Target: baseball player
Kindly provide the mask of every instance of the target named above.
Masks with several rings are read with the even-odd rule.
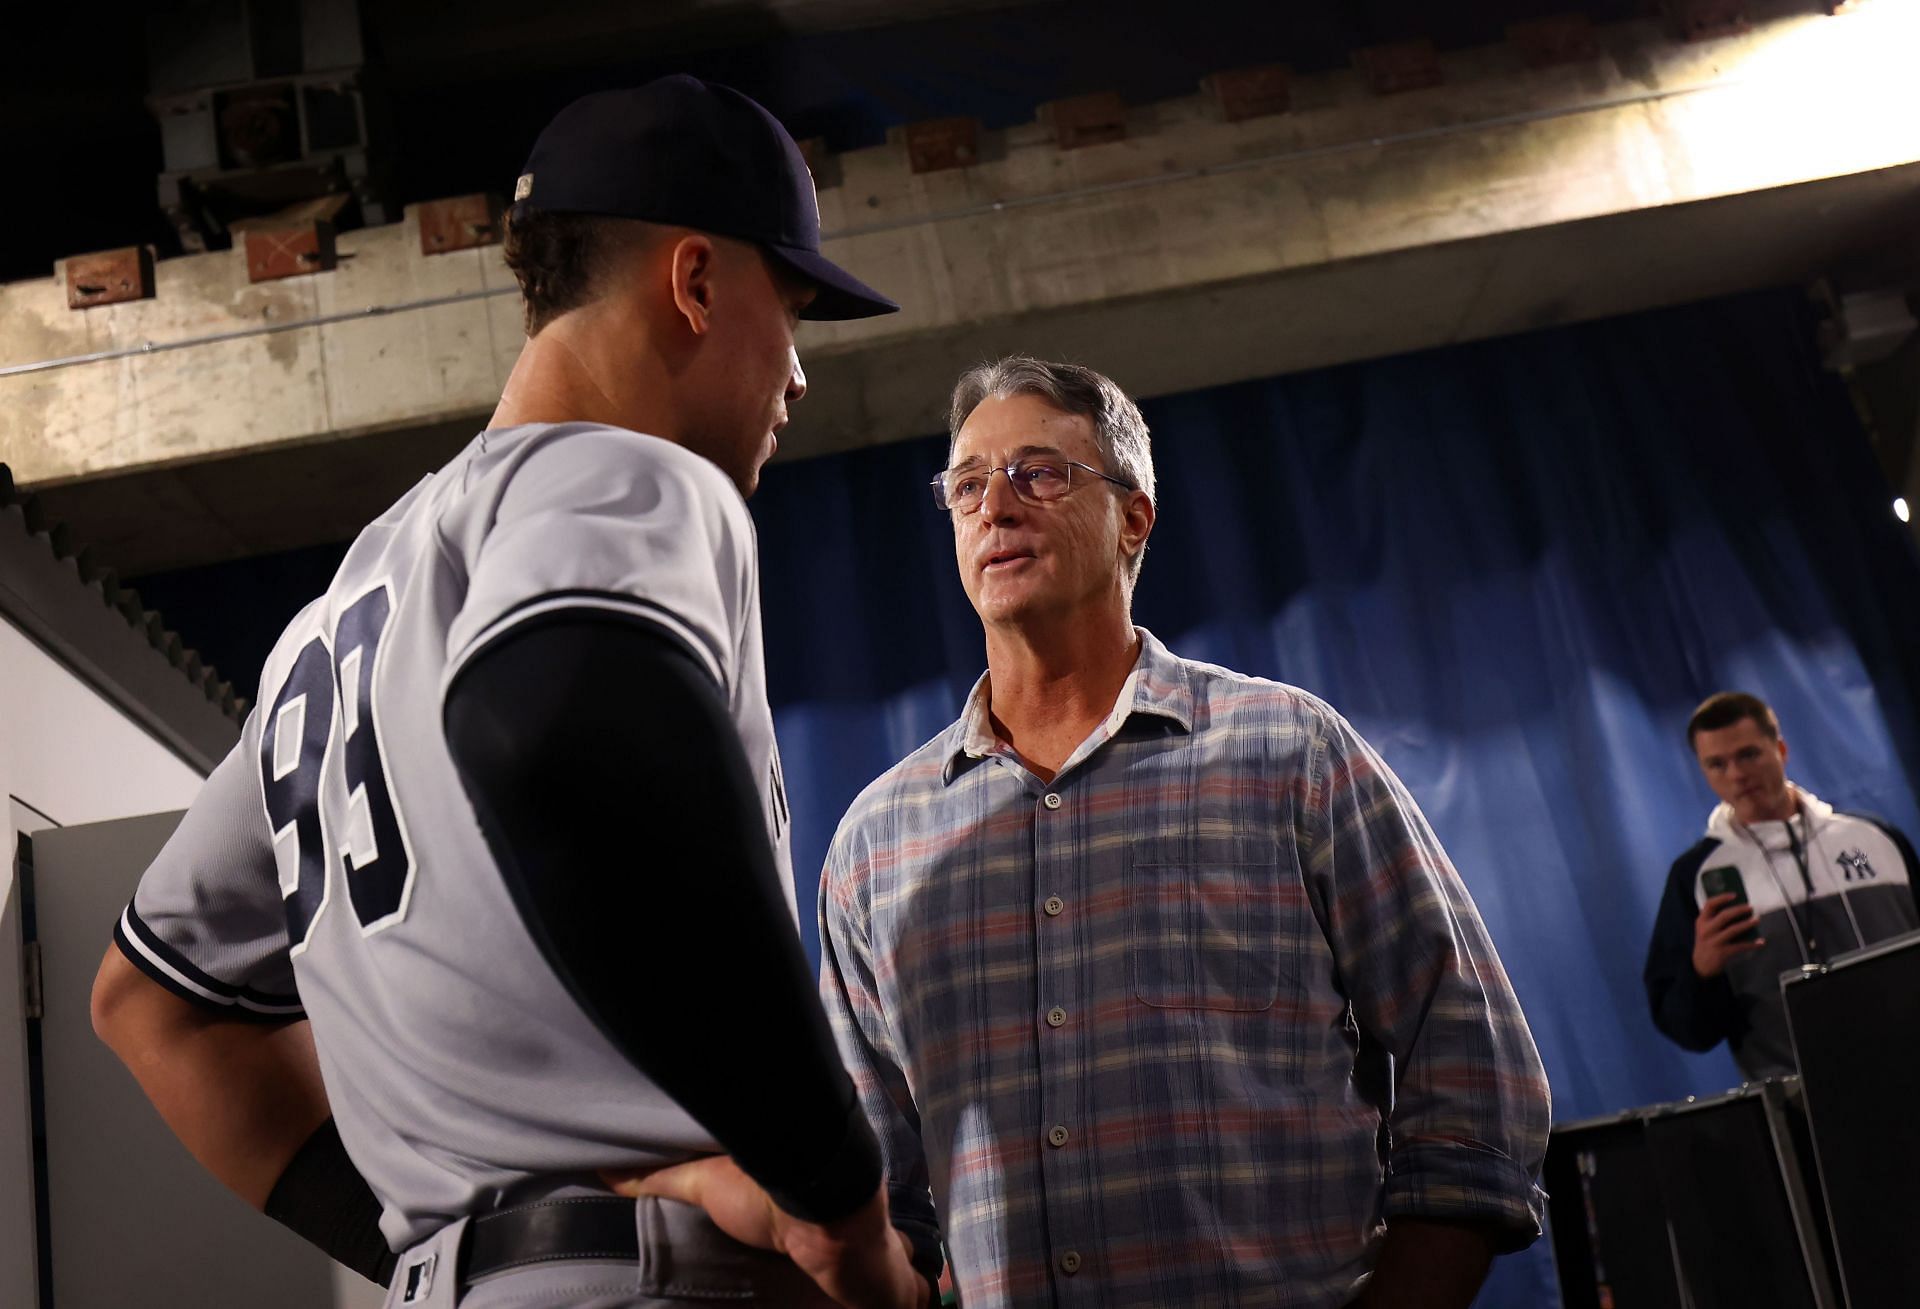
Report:
[[[240,743],[215,772],[125,909],[94,988],[95,1025],[195,1156],[244,1198],[389,1287],[388,1305],[662,1305],[751,1297],[785,1304],[924,1305],[937,1256],[890,1227],[876,1144],[832,1043],[794,927],[784,790],[765,691],[754,531],[743,503],[805,383],[793,344],[796,319],[865,317],[898,307],[821,256],[813,184],[795,144],[767,111],[739,93],[678,77],[576,101],[545,129],[517,186],[506,251],[526,298],[529,338],[487,430],[360,533],[327,591],[295,617],[270,656]],[[706,1202],[726,1229],[780,1254],[731,1241],[700,1208],[663,1195]]]

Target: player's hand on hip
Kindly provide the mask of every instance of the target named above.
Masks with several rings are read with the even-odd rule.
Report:
[[[1720,975],[1732,958],[1760,949],[1766,942],[1758,934],[1747,940],[1737,939],[1756,928],[1756,912],[1730,891],[1709,898],[1702,907],[1695,924],[1695,942],[1692,954],[1692,962],[1695,972],[1704,979]]]
[[[716,1227],[741,1243],[786,1254],[835,1301],[852,1309],[919,1309],[927,1303],[928,1283],[911,1267],[909,1240],[890,1225],[884,1186],[858,1211],[831,1224],[811,1224],[786,1213],[727,1156],[714,1156],[660,1169],[628,1174],[602,1173],[602,1177],[616,1193],[633,1198],[658,1195],[702,1208]]]

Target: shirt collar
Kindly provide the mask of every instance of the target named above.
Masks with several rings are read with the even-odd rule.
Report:
[[[1140,639],[1140,651],[1105,723],[1095,731],[1103,740],[1112,738],[1129,716],[1138,713],[1166,718],[1178,724],[1182,732],[1193,730],[1193,695],[1185,662],[1170,652],[1149,630],[1137,626],[1133,629]],[[982,673],[970,692],[959,718],[948,731],[948,745],[942,774],[944,782],[949,783],[970,763],[987,757],[1004,747],[992,730],[988,709],[990,673]]]

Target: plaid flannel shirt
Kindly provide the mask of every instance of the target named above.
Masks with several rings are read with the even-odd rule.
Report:
[[[1334,1305],[1359,1293],[1390,1216],[1484,1221],[1516,1249],[1538,1236],[1545,1198],[1535,1184],[1550,1122],[1546,1076],[1512,989],[1470,897],[1410,795],[1377,754],[1328,705],[1295,688],[1176,658],[1143,629],[1141,654],[1110,715],[1048,783],[1031,774],[989,729],[983,676],[959,721],[866,788],[844,819],[828,856],[820,897],[823,1000],[886,1155],[895,1224],[930,1245],[938,1212],[963,1305]]]

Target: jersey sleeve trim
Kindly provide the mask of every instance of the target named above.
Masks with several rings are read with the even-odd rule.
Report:
[[[706,670],[725,697],[731,693],[726,671],[691,626],[671,610],[631,594],[585,590],[552,591],[522,602],[493,620],[469,643],[466,653],[448,670],[442,689],[452,684],[461,670],[479,654],[525,622],[568,610],[600,610],[637,618],[670,634]]]
[[[244,1016],[266,1019],[287,1019],[305,1016],[298,996],[269,993],[221,981],[204,972],[153,933],[129,903],[115,929],[114,940],[127,959],[164,988],[196,1004]]]

